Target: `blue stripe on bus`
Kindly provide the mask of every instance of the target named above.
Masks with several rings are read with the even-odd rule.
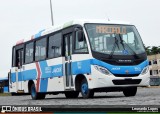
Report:
[[[98,65],[108,69],[111,73],[116,74],[126,74],[126,70],[131,74],[140,74],[142,72],[143,68],[147,66],[148,64],[148,60],[145,61],[138,65],[130,66],[121,66],[111,65],[102,61],[95,59],[89,59],[91,60],[87,60],[75,62],[72,63],[72,74],[74,75],[78,74],[82,74],[91,73],[91,69],[90,65]]]
[[[41,78],[43,78],[50,77],[50,73],[46,73],[46,69],[48,66],[46,61],[42,61],[40,62],[39,62],[41,73]]]
[[[61,64],[57,65],[51,66],[51,77],[56,77],[63,76],[63,64]]]
[[[41,61],[40,63],[39,61],[41,71],[42,75],[41,73],[40,87],[40,91],[38,92],[47,92],[48,84],[48,78],[62,76],[63,74],[63,65],[62,64],[58,65],[50,66],[47,65],[47,61]]]
[[[22,73],[18,72],[18,81],[22,81],[31,80],[36,80],[36,78],[37,74],[36,69],[32,69],[34,70],[29,70],[21,72]],[[11,82],[16,82],[16,73],[11,73]]]
[[[91,61],[89,60],[82,60],[84,61],[73,62],[72,65],[72,74],[74,75],[78,74],[82,74],[91,73]]]
[[[34,70],[27,70],[22,72],[23,77],[23,81],[30,80],[36,80],[37,76],[37,72],[36,69],[32,69]]]
[[[11,82],[16,82],[16,73],[11,73]]]
[[[40,83],[40,87],[39,92],[47,92],[48,84],[48,78],[41,78]]]
[[[129,72],[129,74],[140,74],[142,72],[143,68],[147,66],[148,64],[148,60],[145,61],[138,65],[130,66],[121,66],[111,65],[109,64],[96,59],[89,59],[87,60],[80,61],[74,62],[72,62],[72,73],[73,75],[82,74],[91,73],[91,65],[98,65],[107,68],[111,73],[116,74],[126,74],[126,70],[130,71]],[[41,61],[40,64],[40,66],[42,74],[41,78],[45,79],[57,77],[65,75],[63,73],[63,64],[56,65],[52,66],[48,66],[46,61]],[[35,80],[37,77],[37,73],[36,69],[34,69],[32,70],[23,71],[21,74],[23,75],[23,80]],[[11,80],[13,82],[17,81],[16,80],[16,73],[12,73]],[[18,80],[21,81],[22,79],[20,73],[18,73],[20,79]],[[41,81],[46,84],[43,85],[47,85],[48,83],[48,81],[44,82],[45,81]],[[46,86],[44,89],[42,86],[42,91],[44,91],[46,90]]]
[[[16,82],[16,73],[12,73],[11,76],[11,82]],[[21,74],[23,73],[19,72],[18,73],[18,81],[22,81],[22,77]]]
[[[107,68],[111,73],[116,74],[126,74],[126,70],[130,71],[129,72],[129,74],[140,74],[142,72],[143,68],[147,66],[148,64],[148,60],[145,61],[138,65],[130,66],[121,66],[111,65],[107,63],[94,59],[92,59],[91,62],[92,65],[97,65]]]
[[[41,76],[40,83],[40,87],[39,92],[47,92],[48,82],[48,78],[46,78],[50,76],[50,74],[48,73],[46,73],[46,69],[48,66],[46,61],[43,61],[39,62],[39,63],[41,71]]]

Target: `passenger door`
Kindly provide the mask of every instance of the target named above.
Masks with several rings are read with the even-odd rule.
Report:
[[[23,67],[22,69],[23,61],[23,56],[24,52],[23,48],[16,50],[16,54],[17,58],[16,56],[18,68],[16,71],[16,81],[17,85],[16,83],[17,88],[17,92],[23,90]]]
[[[66,90],[70,89],[74,89],[73,87],[73,83],[72,68],[72,41],[73,37],[72,33],[67,34],[63,35],[64,49],[64,56],[65,54],[63,65],[64,63],[63,67],[64,65],[64,79],[65,89],[68,89]]]

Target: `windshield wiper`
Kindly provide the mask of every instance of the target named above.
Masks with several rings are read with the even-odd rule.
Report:
[[[119,33],[120,40],[121,46],[122,44],[124,51],[125,49],[125,48],[121,35]]]
[[[115,40],[115,42],[113,48],[112,47],[112,52],[110,53],[109,58],[111,59],[115,51],[116,46],[116,44],[119,50],[118,40],[115,34],[115,38],[114,36]]]
[[[139,57],[133,49],[123,40],[122,39],[121,35],[119,34],[120,39],[121,41],[120,42],[122,45],[125,51],[125,49],[124,46],[125,48],[124,44],[125,42],[125,44],[133,53],[135,58],[139,58]],[[124,43],[123,44],[123,42],[124,42]]]

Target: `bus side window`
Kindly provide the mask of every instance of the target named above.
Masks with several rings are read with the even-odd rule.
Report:
[[[15,47],[13,47],[12,52],[12,67],[15,67],[16,65],[16,54]]]
[[[75,43],[74,52],[88,52],[88,48],[85,37],[84,36],[84,40],[83,41],[79,41],[78,38],[78,31],[76,31],[75,39]]]
[[[49,37],[49,41],[48,52],[48,58],[53,58],[62,56],[61,55],[61,45],[62,37],[61,39],[62,35],[61,33],[56,33],[58,34],[55,34]]]
[[[38,40],[36,42],[35,55],[35,61],[44,60],[46,57],[46,38],[42,38],[44,39]]]
[[[27,44],[26,43],[25,54],[25,63],[29,63],[33,62],[33,44],[35,43],[32,42]]]
[[[16,62],[15,66],[18,67],[18,70],[22,64],[22,59],[20,53],[21,55],[21,52],[19,48],[17,51],[16,49]]]

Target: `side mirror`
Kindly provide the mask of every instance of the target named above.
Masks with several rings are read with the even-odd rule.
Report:
[[[78,39],[79,42],[84,41],[84,34],[82,30],[78,30],[80,31],[77,31],[77,35]]]

